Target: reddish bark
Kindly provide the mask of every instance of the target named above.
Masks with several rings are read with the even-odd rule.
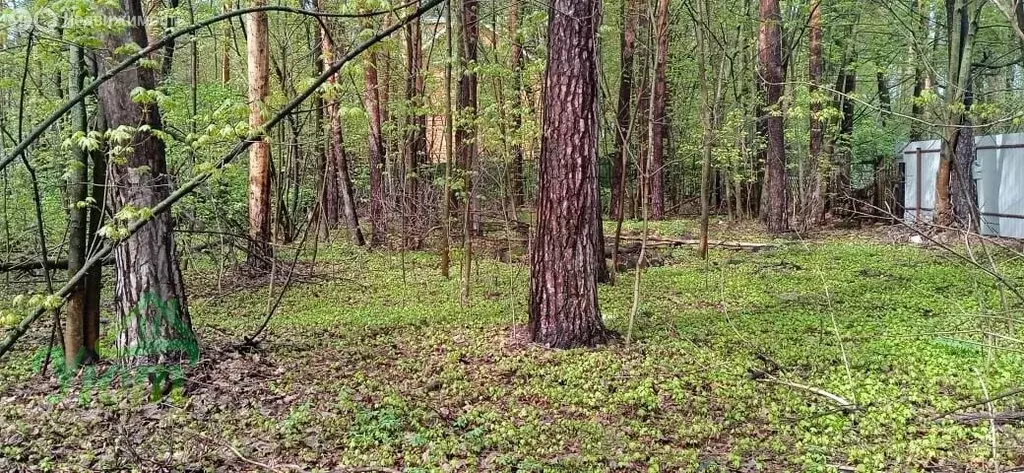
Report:
[[[655,28],[656,48],[654,81],[651,100],[651,148],[648,191],[650,202],[650,218],[654,220],[661,220],[664,216],[664,166],[665,132],[667,125],[666,104],[667,100],[666,85],[666,71],[668,52],[669,35],[668,26],[668,0],[659,0],[656,15],[657,20]]]
[[[378,246],[384,243],[387,234],[384,200],[383,177],[382,172],[384,165],[384,155],[385,151],[382,130],[381,101],[377,68],[377,53],[371,49],[367,53],[364,71],[365,90],[364,95],[364,103],[368,113],[369,121],[368,139],[369,153],[368,159],[370,184],[370,213],[371,233],[370,242],[371,246]]]
[[[476,129],[475,120],[478,102],[478,78],[471,65],[477,61],[478,43],[478,2],[474,0],[461,1],[459,41],[460,55],[460,72],[457,89],[456,108],[460,118],[456,121],[454,141],[457,163],[464,176],[464,189],[468,205],[464,217],[471,220],[470,226],[475,234],[478,229],[473,173],[477,158]]]
[[[612,187],[609,212],[613,219],[617,219],[621,217],[625,207],[624,200],[629,163],[628,150],[632,125],[631,104],[633,82],[634,56],[636,37],[636,0],[627,0],[622,2],[621,66],[618,96],[617,113],[617,133],[615,137],[615,154],[612,169]]]
[[[782,63],[781,18],[779,0],[760,0],[759,67],[765,93],[765,116],[763,117],[766,148],[765,179],[766,207],[764,214],[765,223],[769,231],[777,233],[789,231],[789,224],[787,214],[787,183],[783,120],[781,111],[784,75]]]
[[[532,246],[529,332],[533,341],[551,347],[564,348],[595,345],[607,341],[608,335],[598,309],[595,237],[599,223],[596,167],[597,127],[597,65],[596,34],[600,19],[600,0],[552,0],[549,13],[548,36],[549,58],[544,81],[544,126],[539,164],[540,189],[538,194],[535,240]]]

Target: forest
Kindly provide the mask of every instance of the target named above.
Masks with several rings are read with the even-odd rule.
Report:
[[[465,471],[914,472],[1024,473],[1024,164],[1024,1],[997,0],[0,0],[0,472],[100,471],[435,472]]]

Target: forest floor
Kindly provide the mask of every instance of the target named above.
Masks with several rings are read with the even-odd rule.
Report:
[[[183,386],[158,402],[150,402],[145,386],[96,380],[103,377],[89,372],[70,382],[37,373],[50,327],[43,323],[0,368],[0,470],[345,471],[941,471],[1005,471],[1024,467],[1024,429],[1011,420],[971,422],[962,415],[1024,411],[1024,395],[986,403],[978,401],[1021,386],[1024,370],[1020,329],[1012,325],[1021,304],[1001,301],[991,279],[938,249],[893,242],[886,230],[827,233],[760,251],[713,250],[708,265],[697,259],[691,246],[662,250],[662,265],[642,271],[641,300],[631,341],[598,348],[560,351],[527,345],[516,331],[526,320],[527,274],[525,266],[479,258],[469,307],[460,306],[458,278],[441,279],[436,254],[367,252],[339,244],[320,247],[316,263],[301,265],[306,274],[291,286],[258,349],[238,350],[239,342],[260,324],[272,299],[267,287],[196,261],[187,272],[193,317],[204,349],[200,362],[185,369]],[[607,325],[625,336],[633,293],[633,271],[600,289],[600,306]],[[716,224],[712,239],[771,241],[750,228]],[[994,254],[1002,273],[1018,282],[1024,275],[1024,262],[1001,250]],[[654,233],[676,238],[695,234],[693,221],[656,223]]]

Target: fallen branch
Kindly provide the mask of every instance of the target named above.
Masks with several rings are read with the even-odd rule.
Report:
[[[732,242],[724,241],[709,242],[709,247],[716,248],[738,250],[749,250],[756,251],[775,248],[779,245],[768,243],[740,242]],[[670,247],[675,246],[696,246],[700,244],[700,240],[694,239],[678,239],[659,237],[649,237],[648,242],[648,246],[666,246]],[[641,241],[642,239],[638,237],[626,237],[624,236],[620,239],[628,241]]]
[[[997,413],[981,412],[968,413],[951,416],[952,419],[961,423],[969,423],[981,421],[992,421],[998,424],[1005,424],[1020,421],[1024,421],[1024,411],[1011,411],[1007,412],[1001,412]]]
[[[28,271],[44,269],[48,268],[50,270],[61,269],[66,270],[68,267],[68,260],[47,260],[45,266],[41,260],[35,260],[33,261],[27,261],[16,263],[6,263],[0,264],[0,272],[5,272]],[[114,264],[114,259],[109,257],[102,260],[100,264],[105,266]]]
[[[1017,395],[1023,393],[1024,393],[1024,388],[1016,388],[998,394],[990,398],[985,399],[967,404],[961,405],[947,412],[932,417],[931,421],[938,421],[955,413],[962,410],[983,405]]]
[[[781,380],[767,373],[761,372],[760,376],[754,378],[758,381],[777,384],[809,392],[826,398],[837,404],[840,410],[848,412],[854,411],[858,409],[857,405],[840,396],[817,387]]]

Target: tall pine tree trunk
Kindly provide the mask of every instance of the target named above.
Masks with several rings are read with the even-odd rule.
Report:
[[[781,19],[779,0],[760,0],[759,66],[765,92],[764,138],[766,145],[765,180],[766,208],[764,214],[765,223],[769,231],[776,233],[789,231],[789,224],[787,214],[787,182],[783,119],[781,107],[781,101],[783,89],[784,71],[782,66]]]
[[[539,190],[534,240],[531,250],[531,280],[529,329],[531,340],[546,346],[561,348],[595,345],[606,341],[608,336],[598,308],[595,239],[599,201],[596,182],[597,140],[597,99],[598,95],[596,35],[601,13],[599,0],[552,0],[550,4],[548,30],[548,61],[544,78],[544,125],[539,164]]]

